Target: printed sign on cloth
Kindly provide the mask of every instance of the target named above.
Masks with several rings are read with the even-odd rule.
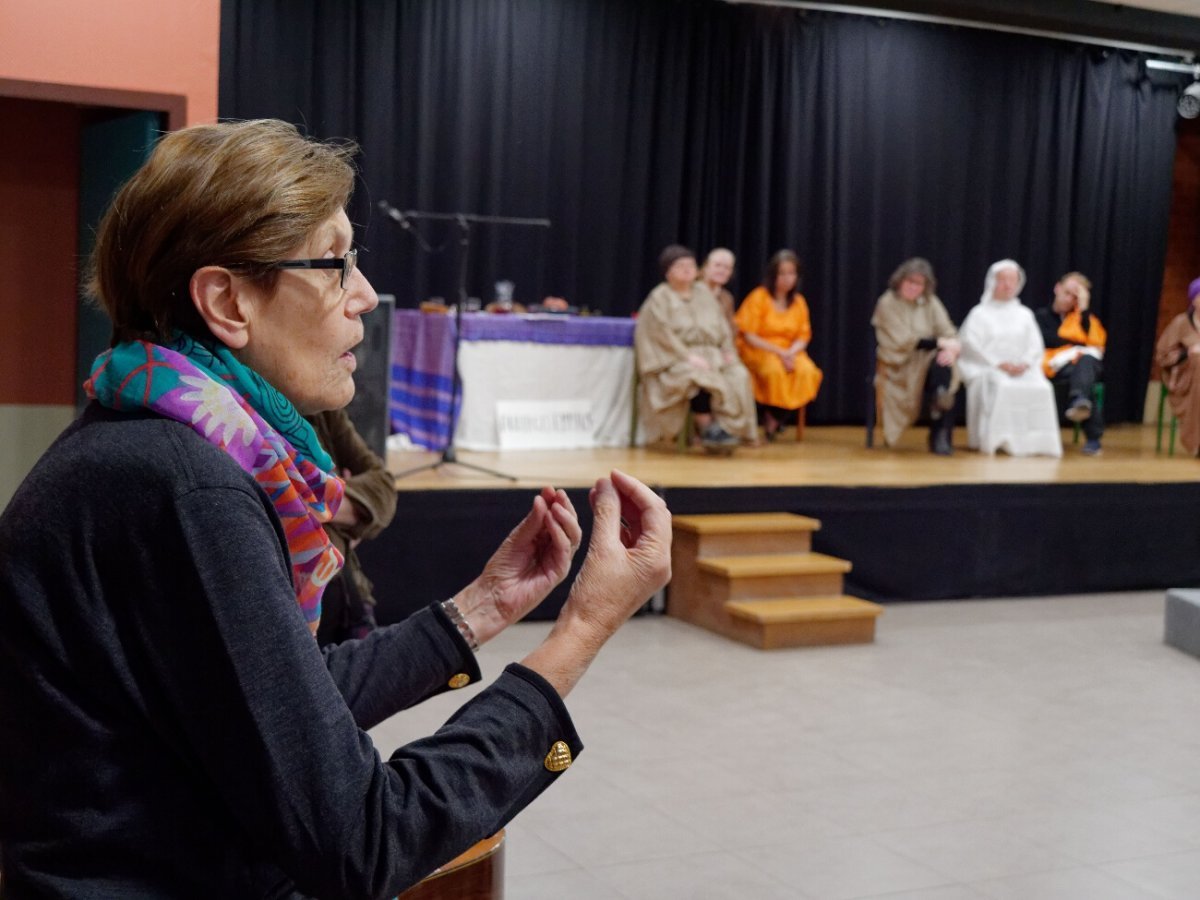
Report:
[[[500,449],[570,449],[596,446],[595,429],[591,400],[585,399],[569,400],[515,401],[496,401],[496,422]]]

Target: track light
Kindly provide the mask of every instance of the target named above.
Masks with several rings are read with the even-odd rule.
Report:
[[[1184,88],[1177,101],[1177,112],[1184,119],[1194,119],[1200,116],[1200,64],[1194,63],[1194,57],[1188,56],[1189,62],[1183,62],[1149,59],[1145,63],[1147,69],[1191,74],[1196,79],[1194,83]]]
[[[1200,116],[1200,81],[1193,83],[1185,88],[1178,99],[1177,106],[1178,113],[1183,119],[1194,119]]]

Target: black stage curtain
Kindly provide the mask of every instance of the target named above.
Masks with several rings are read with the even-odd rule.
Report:
[[[769,254],[786,245],[801,254],[815,334],[810,353],[828,375],[809,422],[861,421],[867,400],[871,309],[893,268],[908,255],[926,255],[938,271],[941,297],[958,322],[977,301],[988,264],[1011,255],[1029,272],[1024,299],[1032,307],[1048,303],[1056,277],[1075,268],[1094,279],[1094,308],[1109,328],[1106,411],[1110,421],[1140,420],[1157,314],[1171,198],[1177,84],[1148,81],[1140,55],[1026,36],[844,14],[697,0],[286,0],[223,0],[220,115],[287,118],[321,137],[348,136],[362,144],[362,183],[351,211],[367,251],[361,264],[379,290],[396,294],[402,307],[434,295],[455,297],[456,231],[442,224],[421,226],[432,255],[374,208],[380,198],[406,209],[550,218],[552,230],[479,226],[473,230],[468,292],[486,300],[499,277],[515,281],[518,301],[556,294],[606,314],[629,315],[659,278],[654,259],[665,244],[680,240],[699,251],[729,245],[740,258],[735,295],[752,289]]]

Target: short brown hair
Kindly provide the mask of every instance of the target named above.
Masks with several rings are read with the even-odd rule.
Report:
[[[1072,278],[1079,282],[1090,292],[1092,288],[1092,284],[1089,278],[1082,273],[1077,271],[1073,271],[1067,273],[1060,278],[1058,282],[1060,284]]]
[[[323,143],[303,137],[293,125],[277,120],[253,120],[195,126],[164,135],[139,171],[120,189],[99,227],[91,262],[90,290],[113,319],[113,343],[131,340],[167,341],[175,328],[202,337],[208,332],[188,293],[192,273],[207,264],[235,268],[273,292],[279,274],[270,264],[283,259],[348,202],[356,175],[351,160],[357,149],[352,143]]]
[[[674,263],[681,259],[690,258],[695,262],[695,253],[688,247],[678,244],[671,244],[664,248],[660,254],[658,259],[659,267],[664,278]]]
[[[924,277],[926,284],[924,296],[929,297],[935,294],[937,284],[932,265],[925,258],[915,257],[902,262],[891,275],[888,281],[888,288],[894,292],[898,292],[901,283],[907,278],[914,275]]]

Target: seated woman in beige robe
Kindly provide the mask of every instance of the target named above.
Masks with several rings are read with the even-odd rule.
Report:
[[[960,381],[956,362],[961,349],[955,328],[936,293],[936,279],[931,265],[923,258],[912,258],[902,263],[890,277],[887,291],[878,298],[871,321],[877,340],[877,365],[875,383],[885,444],[894,448],[905,429],[913,424],[927,405],[930,417],[929,449],[938,455],[952,454],[953,408]]]
[[[757,439],[754,402],[748,373],[737,357],[728,323],[716,299],[704,284],[696,281],[697,268],[694,253],[683,246],[671,245],[660,254],[660,264],[665,280],[652,290],[639,310],[635,331],[635,348],[641,385],[640,413],[647,442],[673,437],[683,428],[689,404],[701,443],[710,448],[730,448],[742,440],[753,444]]]
[[[1188,290],[1189,308],[1173,319],[1165,328],[1156,345],[1156,361],[1161,371],[1161,378],[1167,389],[1172,412],[1179,419],[1179,434],[1181,442],[1190,455],[1200,454],[1200,325],[1197,321],[1197,302],[1200,297],[1200,277],[1191,282]]]

